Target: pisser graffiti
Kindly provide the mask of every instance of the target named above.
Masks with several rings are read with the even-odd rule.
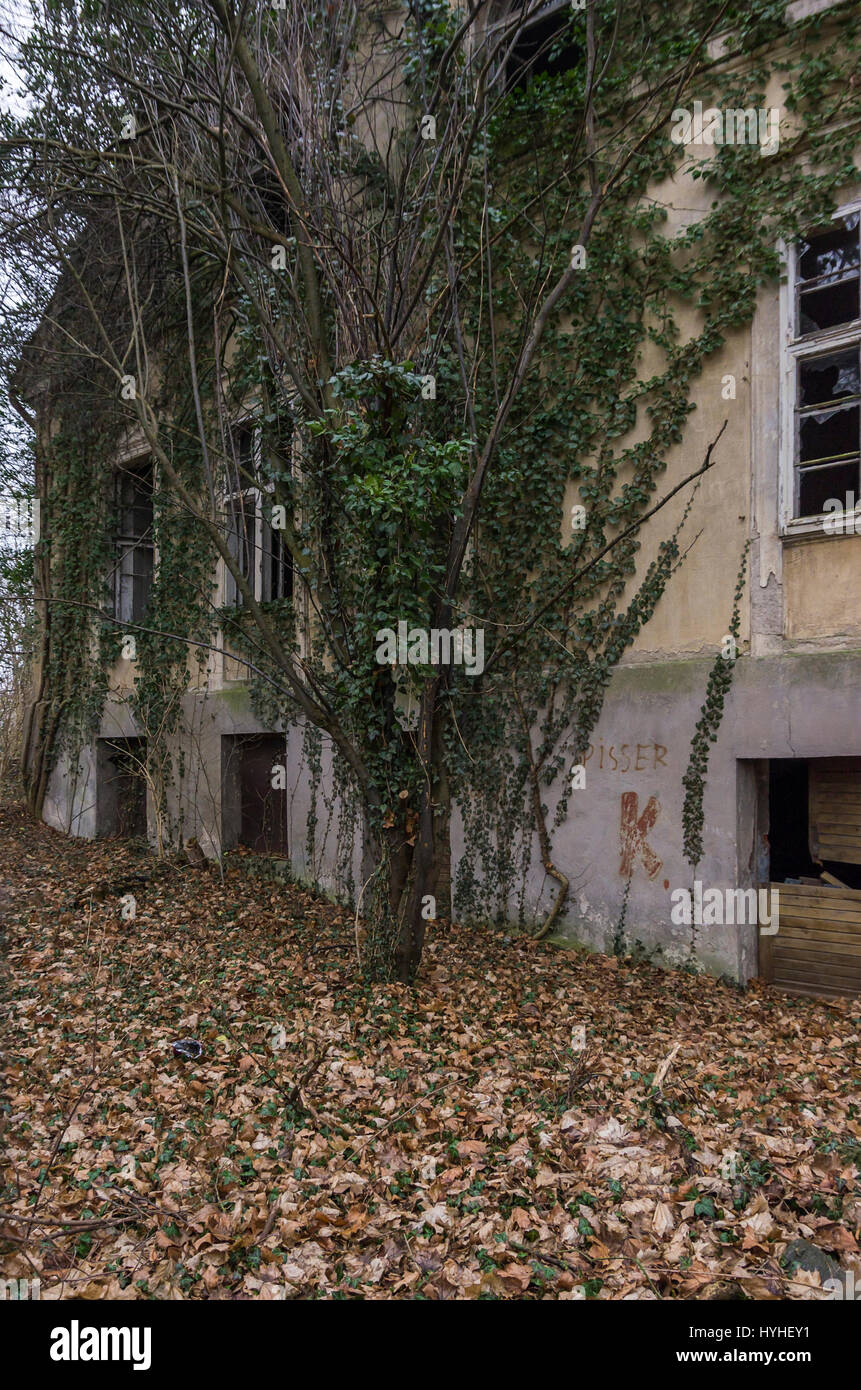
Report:
[[[667,747],[656,743],[620,744],[617,752],[616,745],[605,745],[602,740],[596,749],[593,744],[589,744],[583,760],[587,765],[593,756],[597,754],[597,769],[623,773],[634,772],[654,771],[660,766],[666,766]]]

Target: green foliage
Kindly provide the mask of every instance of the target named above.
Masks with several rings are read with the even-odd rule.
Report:
[[[447,775],[467,836],[454,896],[460,914],[523,913],[534,826],[530,770],[549,794],[540,814],[557,826],[569,812],[566,770],[583,756],[615,667],[671,592],[691,503],[687,497],[644,563],[639,529],[659,498],[669,460],[687,474],[699,467],[688,428],[703,373],[737,330],[749,325],[762,287],[776,288],[778,243],[831,213],[854,169],[859,97],[847,81],[858,59],[859,15],[846,13],[834,40],[818,17],[792,29],[778,0],[626,7],[600,0],[594,14],[603,67],[594,110],[600,138],[590,151],[581,116],[588,84],[582,15],[572,11],[563,40],[583,47],[569,71],[541,75],[474,108],[474,73],[465,44],[443,61],[462,15],[443,0],[421,0],[388,42],[387,59],[405,63],[411,117],[393,131],[402,185],[367,144],[337,91],[316,154],[327,166],[307,174],[320,205],[321,317],[328,326],[325,372],[307,339],[308,291],[295,271],[298,240],[283,231],[292,214],[273,177],[274,213],[261,195],[251,206],[286,242],[288,273],[269,272],[266,238],[241,228],[202,185],[186,195],[204,420],[218,488],[224,484],[224,417],[251,405],[266,446],[252,481],[287,507],[298,594],[312,612],[300,666],[318,705],[309,749],[313,789],[320,785],[322,732],[341,749],[336,780],[375,833],[413,844],[416,812],[428,779],[407,714],[432,690],[440,721],[433,776]],[[134,711],[162,740],[176,725],[190,651],[221,625],[227,647],[252,662],[251,697],[270,727],[284,728],[301,707],[284,673],[299,650],[298,601],[213,613],[211,582],[217,548],[165,484],[155,496],[159,564],[148,635],[142,633]],[[691,64],[675,100],[738,107],[763,106],[771,78],[785,79],[785,100],[798,132],[768,159],[756,147],[724,146],[698,162],[671,141],[642,92],[663,91],[681,64]],[[479,518],[451,610],[442,605],[442,590],[467,486],[518,364],[537,304],[565,268],[599,188],[605,191],[587,239],[587,265],[550,310],[538,357],[504,424],[483,485]],[[159,351],[168,363],[161,405],[166,447],[179,479],[199,499],[207,487],[187,365],[183,289],[170,256],[164,286],[155,283]],[[489,653],[484,674],[384,666],[376,658],[377,632],[401,622],[428,629],[444,620],[484,628]],[[83,432],[60,464],[69,529],[89,539],[59,579],[62,598],[91,601],[107,556],[91,456]],[[89,82],[106,49],[172,69],[164,15],[91,5],[80,19]],[[79,148],[96,148],[95,117],[72,94],[78,64],[50,45],[72,13],[60,4],[29,46],[45,94],[54,68],[63,100],[47,114]],[[702,855],[702,788],[733,667],[721,658],[712,673],[685,780],[684,849],[692,864]],[[104,700],[104,671],[92,658],[86,607],[57,648],[52,678],[75,668],[79,712],[65,722],[84,738]],[[489,113],[472,147],[465,122],[438,159],[430,140],[411,163],[418,120],[431,98],[440,136],[459,113]],[[169,19],[193,50],[225,55],[224,38],[208,19],[168,6]],[[416,297],[400,340],[392,348],[379,287],[388,284]],[[655,190],[673,178],[682,204],[692,188],[708,193],[698,220],[670,219]],[[303,441],[297,475],[277,459],[278,422],[289,413]],[[319,191],[326,181],[363,191],[350,206],[347,236]],[[717,17],[726,48],[746,61],[717,66],[702,50]],[[207,334],[225,302],[235,351],[217,353]],[[93,104],[101,117],[138,92],[136,81]],[[311,44],[310,73],[332,94],[333,71]],[[308,825],[308,863],[321,843],[316,808]],[[843,122],[821,142],[822,113],[834,107]],[[392,883],[386,867],[368,892],[382,904]],[[352,256],[368,256],[360,289],[350,277]],[[571,502],[585,507],[585,529],[569,529]],[[730,631],[739,631],[742,567]],[[106,187],[86,164],[96,203]],[[421,398],[426,375],[436,379],[436,399]],[[320,6],[311,13],[337,48]],[[416,215],[404,245],[400,222]]]
[[[688,861],[695,869],[702,856],[704,816],[703,801],[711,744],[716,742],[724,711],[726,698],[731,687],[737,656],[737,645],[734,655],[719,654],[716,658],[708,679],[705,698],[692,740],[688,766],[682,780],[685,790],[682,818],[684,852]],[[745,583],[749,542],[745,542],[742,554],[735,592],[729,632],[734,644],[738,643],[741,618],[740,605]]]

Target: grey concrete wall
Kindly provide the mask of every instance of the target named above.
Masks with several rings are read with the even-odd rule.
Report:
[[[215,858],[236,845],[239,829],[235,791],[236,765],[230,754],[230,741],[242,736],[273,732],[253,712],[247,690],[239,685],[215,691],[191,690],[184,696],[179,731],[165,741],[165,752],[173,762],[165,786],[166,809],[159,828],[166,844],[197,840],[207,857]],[[331,741],[324,736],[319,757],[319,775],[315,789],[312,769],[303,747],[303,726],[291,724],[284,736],[284,756],[287,778],[290,859],[297,875],[334,895],[345,895],[360,886],[364,846],[353,816],[347,813],[336,791]],[[46,803],[46,819],[68,833],[90,836],[97,834],[95,770],[98,758],[97,744],[85,749],[81,764],[90,772],[86,788],[78,793],[78,801],[87,803],[86,815],[79,809],[70,824],[67,766],[60,767],[52,780],[53,799]],[[100,738],[127,738],[142,735],[125,706],[115,701],[107,706],[99,731]],[[156,844],[154,797],[148,794],[149,839]]]
[[[48,778],[43,809],[43,820],[49,825],[67,834],[93,839],[96,834],[96,756],[94,746],[84,746],[76,763],[69,759],[68,755],[62,753]]]
[[[553,860],[572,881],[568,905],[559,923],[559,935],[598,950],[611,950],[630,878],[623,935],[629,947],[639,940],[646,951],[671,965],[689,959],[692,928],[670,921],[672,891],[691,886],[695,873],[684,858],[682,836],[683,779],[713,657],[624,665],[614,674],[586,764],[586,787],[571,793],[567,817],[553,835]],[[707,887],[746,888],[759,881],[763,870],[763,776],[769,759],[861,756],[861,650],[739,658],[717,743],[712,745],[704,801],[704,851],[695,876]],[[183,778],[168,790],[169,815],[182,840],[197,838],[206,853],[215,856],[235,840],[223,773],[224,737],[268,732],[252,714],[246,690],[239,687],[210,693],[190,692],[184,706],[185,733],[173,745],[184,761]],[[286,733],[290,858],[297,875],[335,895],[357,895],[363,880],[364,838],[336,795],[331,745],[324,739],[316,792],[299,725]],[[96,834],[96,752],[84,749],[75,775],[64,761],[51,778],[44,819],[70,834]],[[758,938],[756,925],[699,926],[695,954],[701,968],[745,980],[757,972]],[[552,904],[556,884],[543,873],[534,836],[524,897],[530,922],[541,922]],[[131,737],[137,732],[125,712],[109,705],[100,732],[103,737]],[[453,873],[455,880],[464,855],[463,825],[453,816]],[[552,788],[546,798],[551,823],[559,795]],[[515,916],[519,905],[513,896],[508,909]]]
[[[623,666],[614,674],[586,767],[586,787],[570,796],[568,817],[554,835],[554,861],[572,881],[572,891],[560,933],[597,949],[610,949],[630,872],[625,934],[629,943],[639,938],[648,950],[660,946],[667,963],[680,963],[688,957],[691,929],[670,922],[672,890],[691,887],[694,874],[684,857],[682,839],[683,778],[712,660],[697,660]],[[758,881],[762,866],[762,767],[767,759],[861,756],[861,651],[739,659],[718,740],[712,745],[704,801],[704,851],[696,875],[705,887],[746,888]],[[745,980],[757,971],[758,940],[756,926],[699,927],[696,956],[703,968]],[[556,890],[534,853],[526,895],[536,921],[546,915]],[[550,820],[557,801],[549,794]]]

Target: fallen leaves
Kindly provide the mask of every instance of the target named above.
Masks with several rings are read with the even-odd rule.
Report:
[[[246,877],[240,855],[218,874],[148,857],[130,845],[69,840],[8,810],[0,811],[0,869],[14,896],[6,900],[9,1000],[6,1046],[6,1164],[0,1214],[4,1278],[40,1272],[44,1298],[147,1298],[706,1298],[732,1287],[753,1298],[822,1298],[820,1273],[784,1271],[780,1255],[799,1236],[826,1250],[861,1282],[858,1075],[860,1004],[794,999],[756,985],[744,994],[710,979],[596,955],[575,957],[477,928],[435,927],[417,988],[366,986],[356,973],[353,917],[297,888]],[[116,902],[131,881],[138,901],[133,931],[119,918]],[[199,1037],[204,1055],[182,1062],[171,1055],[174,1040]]]

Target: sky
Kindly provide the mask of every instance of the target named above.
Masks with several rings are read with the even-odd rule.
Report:
[[[23,0],[0,0],[0,85],[0,109],[23,115],[27,107],[26,94],[14,60],[14,41],[12,36],[26,33],[31,23],[30,6]]]
[[[16,65],[14,38],[27,32],[31,24],[31,14],[28,0],[0,0],[0,110],[21,116],[27,112],[27,99],[21,74]],[[12,505],[7,494],[11,491],[19,492],[22,483],[26,491],[29,466],[26,453],[23,449],[25,433],[17,417],[8,407],[0,412],[0,508],[6,524],[3,530],[8,531],[8,507]],[[0,247],[0,316],[20,300],[17,279],[12,266],[4,262],[3,251]]]

